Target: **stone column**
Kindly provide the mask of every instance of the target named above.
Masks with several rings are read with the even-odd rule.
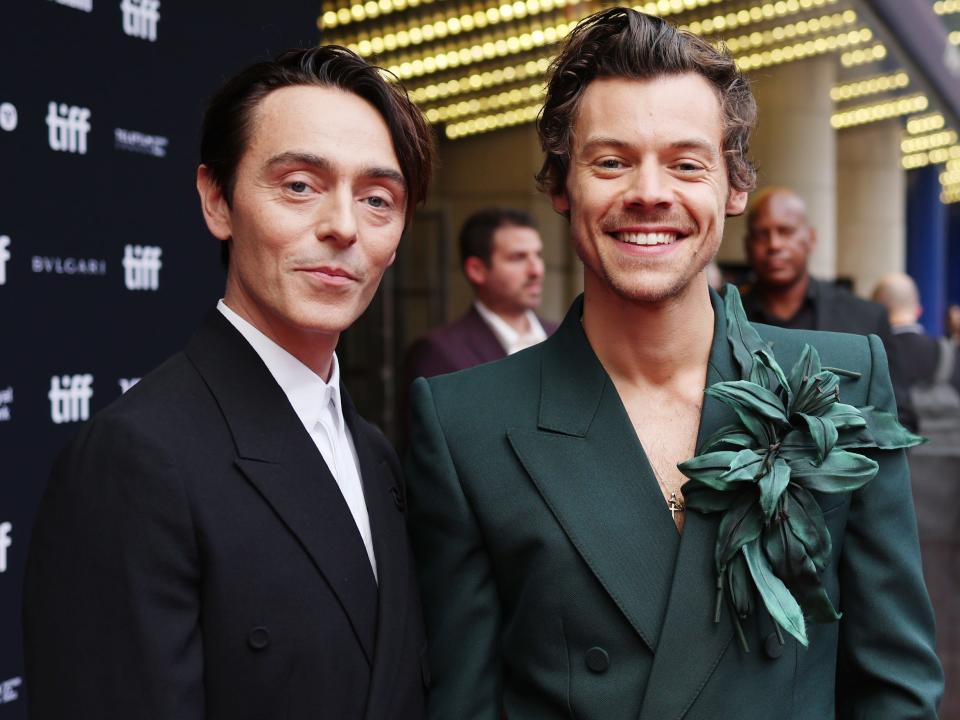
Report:
[[[836,57],[828,55],[758,70],[750,76],[759,111],[758,124],[751,141],[751,153],[758,165],[758,190],[773,185],[791,187],[806,200],[811,224],[817,229],[818,245],[811,259],[811,271],[820,278],[833,279],[837,272],[836,227],[836,132],[829,123],[834,105],[829,93],[836,80]],[[727,223],[724,240],[718,260],[742,263],[745,259],[743,243],[745,223],[743,218],[730,218]]]
[[[906,174],[901,165],[900,143],[903,127],[897,119],[841,130],[838,135],[837,194],[837,275],[853,278],[858,295],[869,297],[881,276],[889,272],[906,270]]]

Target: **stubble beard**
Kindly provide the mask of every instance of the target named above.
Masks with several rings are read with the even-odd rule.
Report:
[[[670,301],[683,295],[696,278],[705,268],[713,256],[702,247],[693,253],[684,266],[674,271],[652,271],[641,259],[619,263],[605,259],[603,253],[597,251],[594,257],[590,258],[583,243],[577,242],[574,249],[586,269],[624,301],[648,305],[657,305]]]

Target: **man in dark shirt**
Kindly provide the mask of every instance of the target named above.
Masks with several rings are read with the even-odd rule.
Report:
[[[759,193],[748,211],[746,244],[747,258],[755,276],[755,284],[743,294],[743,302],[749,320],[787,328],[821,330],[879,336],[887,352],[901,421],[913,430],[917,427],[916,416],[902,380],[902,364],[892,340],[891,330],[885,309],[878,304],[864,300],[837,285],[812,278],[808,270],[809,257],[816,245],[816,232],[808,221],[805,202],[796,192],[784,187],[771,187]]]

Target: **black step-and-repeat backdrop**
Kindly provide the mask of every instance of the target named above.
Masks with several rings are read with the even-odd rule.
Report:
[[[53,457],[89,416],[118,397],[143,374],[182,347],[199,320],[223,292],[218,243],[205,231],[194,187],[200,120],[206,99],[225,78],[247,64],[292,47],[317,43],[321,0],[279,0],[268,3],[245,3],[226,0],[6,0],[0,3],[0,627],[0,718],[25,718],[29,691],[23,678],[20,624],[21,587],[27,546],[34,515]]]

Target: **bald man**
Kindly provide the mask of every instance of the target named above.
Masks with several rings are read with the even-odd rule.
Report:
[[[747,259],[755,275],[755,282],[743,295],[744,306],[750,321],[794,329],[821,330],[879,336],[887,351],[901,422],[915,431],[917,420],[902,375],[901,362],[893,344],[890,326],[885,309],[878,304],[861,299],[835,284],[814,279],[808,271],[809,259],[817,243],[816,230],[809,224],[805,202],[795,191],[784,187],[770,187],[758,193],[748,210],[746,244]]]
[[[955,362],[956,349],[949,339],[939,340],[927,335],[919,321],[923,311],[915,282],[909,275],[902,273],[890,273],[880,280],[873,293],[873,300],[886,308],[891,326],[893,343],[898,356],[903,360],[901,378],[907,388],[912,389],[918,386],[930,386],[937,382],[944,383],[951,382],[960,390],[960,366]],[[926,396],[920,396],[915,402],[919,414],[929,403],[920,401]],[[947,402],[956,409],[957,401],[955,392]]]

